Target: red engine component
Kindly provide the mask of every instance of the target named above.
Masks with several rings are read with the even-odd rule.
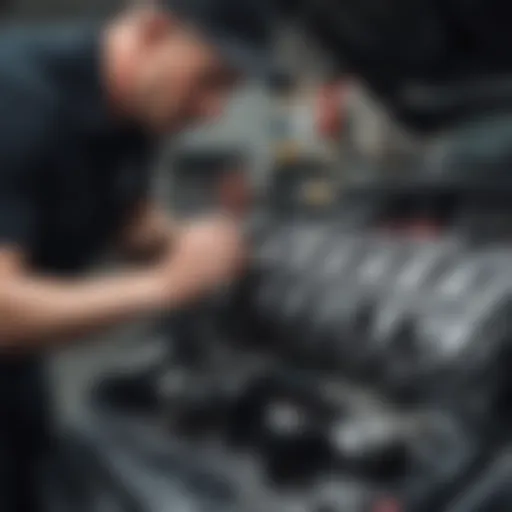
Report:
[[[372,512],[403,512],[403,507],[399,500],[391,497],[381,498],[375,502],[372,508]]]
[[[317,128],[322,137],[329,139],[338,139],[342,134],[346,120],[346,107],[349,85],[345,80],[336,80],[321,87],[318,95],[317,110]]]
[[[251,208],[253,201],[253,197],[252,188],[246,172],[234,170],[225,174],[219,181],[217,185],[217,195],[221,208],[227,212],[238,217],[244,217]]]
[[[398,220],[385,223],[381,228],[383,232],[401,236],[413,239],[417,239],[421,240],[426,239],[433,239],[438,237],[442,231],[442,226],[438,223],[429,219],[414,218],[407,220]]]

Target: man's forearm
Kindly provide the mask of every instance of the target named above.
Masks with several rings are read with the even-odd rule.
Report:
[[[161,305],[161,291],[158,279],[148,272],[122,274],[116,277],[85,280],[72,282],[26,276],[17,277],[3,282],[0,288],[0,349],[23,348],[37,347],[54,343],[63,338],[77,337],[93,333],[129,320],[135,319],[157,310]]]
[[[23,260],[17,252],[4,249],[0,259],[0,350],[36,347],[53,343],[64,338],[72,338],[94,333],[102,329],[147,315],[189,304],[238,277],[244,262],[244,247],[236,225],[221,218],[198,223],[180,232],[175,249],[157,264],[145,269],[130,272],[109,278],[68,281],[34,275],[26,267]]]

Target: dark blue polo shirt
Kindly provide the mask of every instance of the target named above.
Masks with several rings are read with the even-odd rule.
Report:
[[[101,78],[101,28],[74,25],[62,27],[14,29],[0,35],[0,244],[15,244],[23,248],[37,269],[52,272],[68,272],[82,269],[104,251],[113,240],[135,204],[147,195],[149,186],[149,162],[153,148],[149,139],[136,127],[115,119],[110,112]]]
[[[116,236],[130,212],[148,193],[149,167],[152,145],[139,129],[116,120],[110,113],[101,77],[101,28],[80,26],[15,29],[0,34],[0,245],[13,245],[21,247],[38,270],[50,273],[67,273],[82,270],[106,249]],[[36,503],[34,468],[42,450],[46,448],[47,404],[44,375],[37,356],[17,358],[2,354],[0,358],[0,510],[7,512],[22,510],[37,510]]]

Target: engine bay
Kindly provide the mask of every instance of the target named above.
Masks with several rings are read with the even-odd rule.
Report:
[[[335,204],[312,214],[303,203],[300,217],[295,210],[274,212],[269,204],[250,230],[254,249],[250,268],[242,282],[215,299],[163,322],[160,330],[168,341],[167,356],[142,381],[131,375],[106,377],[92,396],[93,420],[76,434],[94,453],[95,474],[109,474],[109,492],[124,504],[119,510],[162,511],[173,509],[332,512],[442,511],[505,510],[511,503],[505,491],[509,481],[501,469],[509,441],[511,382],[512,261],[506,213],[510,210],[503,190],[452,183],[403,183],[399,186],[389,183],[345,189]],[[472,500],[472,508],[460,508],[459,501]],[[477,492],[484,479],[494,482]]]

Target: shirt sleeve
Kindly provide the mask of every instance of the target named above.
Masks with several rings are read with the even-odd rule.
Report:
[[[19,190],[9,190],[9,185],[4,189],[4,182],[0,177],[0,187],[2,187],[2,192],[0,195],[0,248],[13,245],[27,249],[32,246],[35,222],[34,209],[25,193]]]
[[[34,241],[37,217],[36,194],[37,189],[36,176],[34,171],[43,158],[42,147],[42,137],[34,133],[32,122],[19,119],[10,124],[4,119],[0,119],[0,183],[0,247],[10,245],[20,246],[29,251]]]

